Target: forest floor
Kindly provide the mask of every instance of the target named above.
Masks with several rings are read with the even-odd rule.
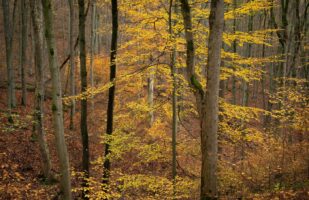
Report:
[[[20,92],[17,93],[17,107],[13,109],[14,119],[14,125],[9,125],[4,111],[6,110],[6,90],[0,90],[0,94],[4,94],[0,98],[0,159],[0,199],[6,200],[11,199],[52,199],[56,198],[59,191],[58,183],[45,183],[42,177],[41,162],[41,156],[36,136],[33,134],[32,117],[33,110],[32,106],[28,105],[25,107],[20,105]],[[73,171],[81,171],[82,145],[81,147],[79,128],[79,113],[77,112],[74,120],[76,125],[74,130],[69,130],[69,110],[64,113],[65,129],[65,135],[70,157],[70,166]],[[46,136],[51,156],[53,171],[57,179],[58,165],[58,161],[55,146],[55,139],[52,131],[52,120],[48,105],[51,105],[50,100],[45,100],[45,122]],[[96,130],[89,129],[89,139],[91,156],[91,160],[97,159],[92,155],[103,155],[103,146],[100,142],[100,136]],[[93,120],[89,120],[90,122],[104,125],[98,116]],[[72,177],[72,186],[78,186],[78,180]],[[33,94],[28,94],[28,100],[29,104],[33,101]],[[89,127],[97,127],[93,125]],[[91,114],[88,119],[91,119]],[[79,197],[75,196],[76,200]]]
[[[50,184],[45,183],[42,177],[40,153],[38,143],[35,135],[33,134],[32,119],[33,108],[29,104],[34,101],[32,93],[28,93],[28,99],[29,105],[25,107],[20,106],[20,94],[18,90],[17,95],[18,106],[13,110],[14,116],[14,125],[9,125],[5,114],[6,106],[6,91],[1,88],[0,105],[0,200],[21,199],[41,200],[44,199],[58,199],[59,188],[57,182]],[[95,155],[103,155],[103,146],[100,142],[100,135],[105,129],[95,129],[95,127],[105,127],[105,120],[103,119],[105,106],[102,102],[96,104],[96,111],[91,113],[89,117],[90,152],[92,161],[96,159]],[[65,125],[65,135],[69,150],[71,170],[78,171],[81,169],[81,144],[80,139],[79,126],[76,126],[74,130],[69,130],[69,113],[67,109],[64,115]],[[58,164],[56,151],[54,141],[54,136],[52,132],[52,123],[51,114],[49,111],[50,100],[45,100],[45,121],[46,135],[53,165],[53,171],[56,175],[58,171]],[[300,191],[296,192],[288,191],[280,191],[258,195],[251,199],[305,200],[309,200],[309,196],[308,191]],[[77,179],[73,176],[72,181],[73,187],[77,187],[79,183]],[[77,112],[75,116],[75,124],[79,125],[79,113]],[[75,193],[74,199],[80,199],[77,193]],[[89,110],[92,108],[89,105]]]

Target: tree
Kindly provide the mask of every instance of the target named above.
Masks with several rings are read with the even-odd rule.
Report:
[[[79,5],[79,33],[80,61],[80,65],[81,87],[81,93],[85,92],[87,89],[87,77],[86,56],[85,34],[85,23],[86,19],[85,8],[85,4],[84,0],[80,0],[78,1]],[[81,113],[80,126],[82,141],[83,150],[82,161],[82,166],[85,180],[88,176],[89,178],[89,150],[88,137],[87,116],[87,97],[83,97],[81,100]],[[87,195],[87,191],[83,189],[83,198],[88,200]],[[86,186],[87,181],[86,180],[83,181],[83,186]]]
[[[74,45],[74,21],[74,7],[73,0],[68,0],[70,13],[69,22],[70,20],[69,29],[69,40],[70,58],[70,95],[74,96],[75,94],[75,63],[74,58],[75,60]],[[74,124],[75,106],[75,99],[73,98],[71,99],[70,112],[70,128],[71,130],[74,129]]]
[[[11,114],[11,109],[16,106],[15,86],[14,73],[14,69],[12,65],[12,54],[13,42],[14,24],[14,20],[16,5],[16,0],[14,2],[13,15],[13,19],[11,19],[10,11],[9,0],[2,0],[2,4],[4,24],[5,46],[6,44],[6,56],[7,74],[8,94],[8,104],[7,102],[9,113],[9,121],[13,122],[12,121]]]
[[[205,104],[205,110],[203,110],[203,116],[201,140],[202,146],[202,167],[201,178],[202,176],[201,185],[201,199],[217,199],[218,195],[217,182],[217,158],[218,144],[217,140],[218,126],[218,115],[219,91],[221,55],[222,37],[223,33],[224,19],[224,0],[211,0],[211,9],[209,19],[209,39],[207,67],[207,79],[206,94],[204,102]]]
[[[51,170],[52,166],[51,165],[51,161],[48,147],[45,136],[45,132],[43,123],[44,119],[44,111],[43,107],[44,101],[44,79],[43,56],[42,57],[43,50],[43,42],[42,19],[42,14],[41,5],[38,0],[31,0],[30,3],[32,24],[33,28],[35,51],[35,77],[36,81],[35,92],[35,109],[34,113],[35,125],[35,129],[37,133],[40,147],[40,151],[42,156],[43,174],[47,181],[51,181],[53,177]]]
[[[26,0],[21,0],[20,3],[20,9],[21,7],[20,14],[20,19],[21,17],[20,23],[21,27],[20,38],[20,66],[21,78],[22,92],[22,96],[21,105],[25,106],[27,103],[27,90],[26,81],[25,70],[26,58],[27,38],[27,4]]]
[[[108,136],[112,135],[113,129],[113,115],[114,107],[115,89],[116,67],[117,46],[118,34],[118,9],[117,0],[111,0],[112,8],[112,39],[111,43],[110,62],[110,80],[113,84],[109,89],[108,101],[107,116],[107,124],[106,133]],[[107,141],[105,145],[105,159],[103,165],[104,166],[103,173],[103,184],[107,184],[109,183],[110,171],[110,162],[109,158],[110,150],[110,146]]]
[[[154,73],[155,73],[153,69],[150,69],[149,73],[149,77],[147,79],[147,86],[148,92],[147,90],[148,96],[148,105],[150,110],[149,113],[149,125],[152,126],[154,121],[154,113],[153,109],[154,101]]]
[[[176,182],[177,170],[176,166],[177,156],[177,149],[176,151],[177,140],[176,142],[177,136],[178,127],[177,118],[177,69],[175,65],[176,63],[176,51],[175,44],[172,48],[171,56],[170,61],[170,65],[172,73],[173,81],[172,102],[172,173],[174,192],[175,194],[176,188]],[[173,7],[176,7],[176,5],[173,6],[173,0],[170,0],[169,5],[169,33],[172,41],[173,37],[174,39],[173,26],[173,22],[172,17],[173,11]]]
[[[188,79],[195,90],[195,96],[201,124],[201,138],[202,160],[201,183],[201,191],[200,195],[201,199],[217,199],[217,155],[218,147],[217,143],[218,121],[218,107],[219,85],[220,68],[222,39],[224,20],[224,5],[223,0],[212,0],[211,5],[211,9],[209,19],[210,30],[209,37],[207,68],[207,83],[206,94],[204,97],[204,91],[201,85],[198,81],[195,74],[194,63],[195,52],[194,51],[194,40],[192,30],[192,25],[191,10],[187,0],[181,0],[182,15],[184,20],[186,44],[187,44],[187,56],[186,60]]]
[[[93,0],[91,6],[92,6],[91,21],[91,33],[90,38],[91,42],[90,47],[90,77],[91,87],[94,87],[94,81],[93,64],[93,59],[95,46],[96,38],[96,2],[97,1]],[[94,110],[94,101],[92,98],[92,110]]]
[[[66,143],[65,142],[64,132],[63,115],[62,94],[61,90],[60,71],[57,62],[57,54],[55,40],[53,22],[52,4],[50,0],[42,0],[43,9],[45,26],[45,36],[47,44],[49,65],[52,82],[52,107],[53,123],[54,131],[56,139],[56,147],[60,163],[61,177],[61,190],[63,193],[63,199],[70,200],[72,199],[70,174],[69,161]]]

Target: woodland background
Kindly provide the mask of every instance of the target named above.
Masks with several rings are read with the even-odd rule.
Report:
[[[52,26],[43,20],[41,0],[2,0],[0,19],[0,77],[0,199],[61,199],[60,185],[63,181],[58,174],[62,172],[59,164],[68,157],[73,198],[108,199],[200,199],[201,153],[200,124],[194,91],[187,79],[185,30],[180,1],[156,0],[118,0],[118,34],[116,79],[110,82],[110,57],[112,42],[112,6],[110,1],[102,0],[74,1],[52,0],[53,30],[55,38],[55,53],[58,58],[55,63],[59,70],[59,80],[61,84],[63,108],[63,131],[69,155],[57,156],[55,134],[52,115],[54,108],[52,82],[49,67],[49,42],[43,35],[43,26]],[[308,0],[224,0],[224,27],[220,69],[218,150],[218,192],[220,199],[309,199],[309,106],[309,65]],[[192,29],[195,47],[195,70],[198,87],[206,88],[210,1],[190,0]],[[106,134],[109,90],[116,86],[114,104],[112,134]],[[81,36],[81,1],[84,5],[85,35]],[[8,52],[5,36],[9,31],[12,38],[11,48]],[[110,163],[110,174],[102,175],[107,158]],[[85,157],[85,133],[87,134],[89,158]],[[8,72],[7,60],[9,51],[11,56],[11,76]],[[40,25],[36,36],[34,22]],[[108,182],[101,181],[103,176],[108,176]],[[109,147],[109,155],[105,156],[107,143]],[[85,61],[80,53],[84,48]],[[9,23],[5,23],[5,16],[9,16]],[[4,1],[11,6],[6,10]],[[48,156],[50,161],[41,161]],[[37,60],[40,52],[42,60]],[[41,42],[36,48],[39,37]],[[39,71],[38,63],[42,64]]]

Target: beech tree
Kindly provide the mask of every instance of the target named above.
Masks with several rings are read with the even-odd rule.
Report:
[[[51,169],[52,168],[49,150],[48,145],[46,141],[44,126],[44,78],[43,55],[43,31],[42,10],[41,3],[37,0],[31,0],[30,3],[32,24],[34,37],[35,53],[35,78],[36,82],[35,91],[35,109],[34,113],[35,125],[35,129],[38,136],[39,146],[40,144],[40,150],[42,157],[43,174],[47,181],[51,181],[53,179],[53,175]]]
[[[116,67],[117,46],[118,34],[118,4],[117,0],[111,0],[112,8],[112,39],[111,43],[110,60],[110,79],[109,79],[113,84],[109,89],[108,97],[107,118],[107,123],[106,132],[107,136],[108,136],[112,135],[113,131],[114,104],[115,94],[115,89]],[[109,158],[110,150],[110,144],[107,142],[105,145],[105,151],[104,155],[105,155],[103,166],[104,167],[103,172],[103,184],[107,184],[109,183],[110,171],[110,162]]]
[[[184,20],[186,44],[187,44],[187,58],[186,60],[188,79],[195,90],[195,95],[201,123],[201,138],[202,160],[201,183],[201,199],[217,199],[218,192],[217,187],[217,162],[218,144],[217,140],[218,124],[218,110],[219,84],[222,38],[224,21],[224,5],[223,0],[211,0],[211,7],[209,19],[209,24],[210,28],[209,35],[207,68],[207,81],[206,94],[204,97],[204,91],[201,85],[198,81],[195,74],[194,61],[195,54],[194,49],[194,40],[192,30],[192,23],[191,10],[187,0],[181,0],[182,15]]]
[[[222,40],[224,20],[224,0],[212,0],[211,4],[209,20],[209,36],[208,49],[207,72],[207,80],[205,102],[205,110],[203,110],[203,120],[201,128],[202,130],[201,138],[202,148],[202,170],[201,174],[202,178],[201,183],[201,199],[218,199],[217,177],[218,141],[217,143],[218,131],[219,91],[221,55]]]
[[[20,66],[21,78],[22,94],[21,105],[25,106],[27,103],[27,93],[26,76],[25,71],[26,59],[27,39],[27,23],[28,25],[27,19],[28,15],[27,14],[27,1],[25,0],[21,0],[20,3],[20,23],[21,27],[20,42]]]
[[[91,4],[92,9],[91,14],[91,25],[90,42],[90,77],[91,87],[94,87],[94,71],[93,66],[94,54],[96,38],[96,27],[95,29],[96,23],[96,2],[97,1],[93,0]],[[91,102],[92,104],[92,110],[94,110],[94,102],[93,98]]]
[[[15,107],[16,105],[15,87],[14,72],[14,68],[12,64],[12,59],[13,54],[12,53],[13,43],[14,23],[16,4],[16,0],[14,1],[13,16],[14,17],[11,17],[10,8],[10,1],[8,0],[2,0],[2,4],[4,24],[5,45],[6,47],[6,55],[7,75],[8,95],[7,99],[8,103],[7,102],[9,113],[9,121],[13,121],[10,115],[11,113],[11,109]]]
[[[79,54],[80,61],[80,65],[81,87],[81,93],[85,92],[87,89],[87,78],[86,57],[85,32],[85,23],[86,19],[85,8],[85,4],[84,0],[80,0],[78,1],[79,5],[79,38],[80,56]],[[85,179],[83,182],[83,186],[87,186],[87,182],[86,180],[89,176],[89,151],[88,136],[87,115],[87,97],[83,97],[81,100],[81,113],[80,126],[82,142],[83,153],[82,158],[82,164],[83,172],[85,173],[84,177]],[[87,196],[87,192],[85,189],[83,192],[83,198],[88,200]]]
[[[70,95],[75,95],[75,63],[74,58],[75,60],[74,43],[74,19],[74,5],[73,0],[68,0],[70,16],[69,14],[69,23],[70,21],[69,28],[69,40],[70,58],[70,85]],[[75,99],[73,99],[71,100],[70,111],[70,128],[71,130],[74,128],[74,124],[75,106]]]
[[[177,104],[178,100],[177,95],[177,71],[178,71],[175,65],[176,63],[176,51],[175,44],[172,48],[172,51],[170,57],[170,65],[172,73],[171,74],[173,78],[173,82],[172,101],[172,175],[173,179],[174,193],[175,193],[177,170],[177,149],[176,151],[177,143],[178,122],[177,115]],[[172,19],[173,11],[177,10],[174,8],[178,5],[174,5],[174,4],[173,0],[170,0],[169,5],[169,29],[170,39],[172,40],[174,39],[173,24],[176,24],[175,23]]]
[[[60,169],[61,179],[60,183],[63,194],[63,199],[69,200],[72,199],[70,174],[69,159],[64,134],[63,110],[62,99],[61,83],[60,78],[60,70],[58,66],[57,55],[54,32],[52,5],[50,0],[42,0],[42,2],[44,17],[45,37],[47,45],[48,53],[49,67],[51,76],[52,86],[52,108],[53,124],[56,141],[56,147],[60,164]]]

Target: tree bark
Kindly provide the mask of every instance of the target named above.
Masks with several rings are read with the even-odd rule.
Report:
[[[154,99],[154,70],[155,69],[151,68],[149,74],[148,81],[147,79],[148,85],[147,83],[148,91],[148,105],[150,109],[149,114],[149,122],[150,128],[153,124],[154,120],[154,113],[153,109]]]
[[[72,200],[71,187],[70,172],[69,161],[66,143],[65,144],[64,130],[63,115],[62,96],[61,87],[60,72],[57,61],[57,56],[55,40],[53,22],[53,18],[52,5],[50,0],[42,0],[43,9],[45,26],[45,36],[47,44],[48,49],[48,53],[49,65],[51,75],[52,83],[52,107],[53,123],[56,140],[56,147],[60,163],[61,177],[61,190],[63,194],[63,199],[68,200]]]
[[[85,10],[85,4],[84,0],[80,0],[78,1],[79,5],[79,33],[80,61],[80,65],[81,87],[81,93],[84,93],[87,89],[87,77],[86,56],[85,35],[85,23],[86,19]],[[85,180],[83,180],[82,186],[85,187],[87,186],[87,182],[86,178],[89,178],[89,148],[88,137],[87,116],[87,96],[86,96],[81,99],[81,113],[80,126],[82,141],[83,150],[82,161],[82,166]],[[88,199],[87,196],[87,190],[83,190],[83,199]]]
[[[194,92],[196,100],[197,109],[200,117],[201,129],[202,168],[201,175],[201,188],[200,199],[217,199],[217,151],[218,112],[219,81],[221,55],[222,37],[224,21],[224,4],[223,0],[213,0],[211,3],[211,11],[209,20],[210,30],[207,67],[207,89],[206,96],[204,96],[204,91],[201,85],[196,78],[194,67],[195,50],[194,49],[194,42],[192,30],[192,25],[191,10],[187,0],[180,0],[185,29],[186,48],[187,56],[186,60],[187,70],[187,78],[191,86],[195,89]]]
[[[48,147],[45,136],[44,125],[43,126],[44,116],[43,104],[44,102],[44,75],[43,58],[42,54],[43,50],[43,43],[42,20],[42,12],[40,4],[38,0],[31,0],[30,2],[32,23],[33,27],[33,34],[35,49],[34,48],[35,54],[35,76],[36,80],[35,95],[35,112],[34,116],[35,122],[35,129],[37,133],[39,142],[42,159],[43,172],[44,176],[47,180],[47,181],[51,181],[53,177],[51,170],[52,166]]]
[[[221,58],[222,36],[223,32],[224,20],[224,0],[211,0],[211,9],[209,19],[210,30],[209,35],[208,57],[207,64],[207,82],[205,100],[204,99],[205,106],[205,110],[203,110],[202,135],[201,144],[202,142],[202,165],[201,178],[202,176],[201,185],[201,199],[218,199],[217,178],[217,160],[218,144],[217,140],[218,124],[218,106],[220,66]]]
[[[111,82],[115,80],[116,76],[116,59],[117,51],[118,29],[118,9],[117,0],[111,0],[112,8],[112,39],[111,43],[110,64],[110,80]],[[109,88],[108,108],[107,109],[107,126],[106,133],[108,136],[112,135],[113,129],[113,113],[114,109],[115,87],[115,82],[112,87]],[[110,161],[108,157],[111,152],[110,151],[110,145],[106,142],[105,149],[105,158],[103,166],[104,167],[103,172],[103,184],[107,184],[109,183],[110,171]]]
[[[70,84],[69,82],[70,88],[70,95],[73,96],[75,95],[75,63],[74,58],[75,60],[74,43],[74,12],[74,7],[73,0],[68,0],[69,7],[70,13],[69,22],[70,20],[69,29],[69,42],[70,60]],[[75,99],[72,98],[70,108],[70,124],[69,126],[72,131],[74,128],[74,119],[76,103],[75,104]]]
[[[175,65],[176,59],[176,50],[175,45],[173,45],[172,50],[170,57],[170,65],[172,73],[173,82],[172,101],[172,168],[173,188],[173,195],[175,199],[176,192],[176,188],[177,164],[177,148],[176,150],[177,142],[178,123],[177,116],[177,87],[177,69]],[[170,0],[169,9],[169,30],[170,38],[173,42],[174,37],[173,28],[173,22],[172,17],[173,13],[173,0]],[[175,8],[177,6],[175,5],[174,5]]]
[[[90,38],[91,42],[90,51],[90,77],[91,87],[94,87],[94,81],[93,64],[94,51],[96,31],[95,29],[96,11],[96,1],[94,0],[92,2],[92,7],[91,24],[91,34]],[[94,110],[94,100],[92,95],[91,106],[92,106],[92,110]]]
[[[20,68],[21,76],[22,90],[22,94],[21,105],[26,106],[27,102],[27,95],[25,70],[26,58],[27,38],[27,4],[26,0],[21,0],[20,3],[20,9],[21,7],[20,14],[21,18],[20,23],[21,27],[20,38]]]
[[[16,7],[16,3],[17,1],[15,0],[14,4],[13,13],[13,21],[10,16],[10,11],[9,0],[2,0],[2,4],[4,24],[5,46],[6,44],[6,58],[7,72],[8,82],[7,80],[8,86],[8,95],[7,100],[8,100],[7,104],[9,113],[9,121],[12,122],[11,113],[11,109],[15,107],[16,105],[15,86],[14,73],[14,69],[12,65],[12,50],[13,46],[14,20],[15,11]]]

